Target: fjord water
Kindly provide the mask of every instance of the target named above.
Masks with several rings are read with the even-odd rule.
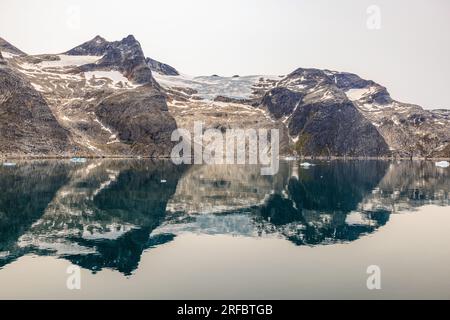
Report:
[[[409,161],[316,161],[312,167],[304,168],[295,161],[280,163],[280,172],[274,176],[260,176],[260,167],[250,165],[176,166],[167,161],[135,160],[90,160],[85,163],[72,163],[60,160],[19,162],[15,167],[0,167],[0,298],[48,298],[65,299],[100,298],[149,299],[246,298],[250,299],[343,298],[450,298],[450,168],[438,168],[431,162]],[[81,267],[81,290],[67,290],[67,269],[71,264]],[[367,267],[378,265],[381,271],[381,290],[367,290]]]

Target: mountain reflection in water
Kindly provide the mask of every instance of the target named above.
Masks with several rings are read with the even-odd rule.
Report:
[[[375,231],[388,222],[390,214],[432,203],[443,206],[449,206],[450,170],[437,168],[430,162],[347,161],[317,162],[315,166],[305,169],[296,162],[281,162],[279,174],[272,176],[260,176],[260,167],[253,165],[177,166],[168,161],[134,160],[92,160],[82,164],[74,164],[67,161],[35,161],[18,163],[17,167],[0,167],[0,268],[26,254],[49,255],[63,258],[94,272],[107,268],[113,269],[127,275],[136,270],[144,250],[169,242],[182,233],[282,238],[297,245],[321,245],[352,241]]]

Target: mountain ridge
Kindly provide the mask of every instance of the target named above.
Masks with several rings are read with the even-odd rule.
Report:
[[[64,154],[86,153],[92,156],[125,155],[168,156],[171,147],[170,134],[177,127],[190,128],[195,120],[203,120],[206,128],[275,128],[281,130],[281,154],[297,154],[302,156],[397,157],[450,157],[450,109],[426,110],[417,105],[403,103],[392,99],[387,89],[374,81],[364,79],[353,73],[309,68],[298,68],[286,76],[192,77],[180,74],[175,68],[146,56],[133,34],[120,40],[111,42],[99,36],[60,54],[27,55],[0,37],[0,64],[11,70],[42,97],[62,129],[69,133],[70,148]],[[6,109],[4,101],[0,99],[0,110]],[[40,154],[44,156],[49,152],[44,150]],[[12,153],[0,150],[3,155]],[[21,119],[15,119],[18,127]],[[14,132],[10,138],[14,142]]]

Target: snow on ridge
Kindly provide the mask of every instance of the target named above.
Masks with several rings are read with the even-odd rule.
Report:
[[[353,101],[357,101],[361,99],[365,96],[371,92],[370,88],[363,88],[361,89],[350,89],[347,91],[345,93],[350,100]]]
[[[3,57],[3,58],[7,59],[11,59],[16,57],[19,55],[15,54],[9,52],[3,51],[1,52]]]
[[[63,55],[59,55],[57,56],[61,59],[60,60],[51,61],[53,60],[46,60],[39,63],[42,67],[54,67],[56,68],[61,67],[80,66],[88,64],[94,63],[100,59],[102,58],[98,56],[79,56]]]

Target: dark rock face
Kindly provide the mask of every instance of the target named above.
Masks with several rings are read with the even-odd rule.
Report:
[[[389,150],[387,145],[374,126],[360,114],[351,102],[331,102],[327,103],[315,103],[303,105],[293,116],[289,129],[291,135],[299,135],[299,140],[296,145],[296,149],[300,154],[309,155],[329,156],[333,155],[338,156],[380,156],[387,155]]]
[[[41,94],[35,90],[31,84],[20,75],[7,66],[0,66],[0,137],[0,150],[4,155],[27,154],[61,155],[68,147],[69,143],[68,134],[59,124]]]
[[[146,63],[150,68],[153,72],[157,72],[164,75],[168,75],[175,76],[179,75],[179,72],[174,68],[169,65],[160,62],[150,58],[146,58]]]
[[[157,90],[150,88],[141,88],[137,90],[112,95],[101,102],[97,107],[95,112],[98,118],[104,123],[118,132],[119,132],[119,139],[126,144],[130,144],[131,152],[135,154],[150,156],[170,156],[170,152],[174,144],[170,140],[171,134],[177,127],[175,121],[168,111],[165,96]]]
[[[151,71],[157,72],[166,75],[179,75],[178,71],[174,68],[166,64],[162,63],[150,58],[146,58],[138,41],[131,35],[119,41],[110,42],[99,36],[85,43],[66,52],[69,55],[83,55],[104,56],[98,63],[89,65],[83,67],[84,70],[110,69],[111,68],[119,70],[128,78],[140,84],[155,82],[151,75]]]
[[[267,94],[263,98],[261,103],[268,108],[269,112],[276,118],[274,119],[280,119],[281,117],[290,115],[294,110],[296,106],[300,103],[305,95],[305,93],[295,92],[283,87],[278,87],[273,89]]]
[[[14,46],[2,38],[0,36],[0,51],[2,51],[17,55],[26,55],[26,53],[25,53]]]

